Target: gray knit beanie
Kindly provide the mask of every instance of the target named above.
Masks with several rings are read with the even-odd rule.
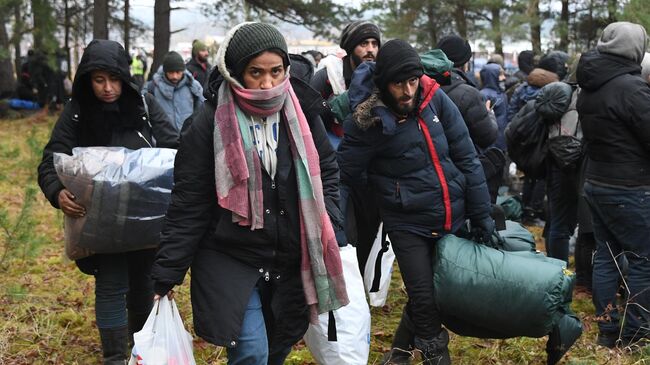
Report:
[[[186,68],[185,64],[181,55],[175,51],[171,51],[164,56],[163,61],[163,72],[184,71]]]
[[[232,38],[228,41],[225,53],[225,64],[233,76],[237,77],[241,75],[249,61],[255,56],[265,51],[272,50],[280,51],[281,52],[285,67],[289,65],[288,52],[288,48],[285,40],[282,34],[273,26],[269,24],[253,22],[241,25],[232,35]]]

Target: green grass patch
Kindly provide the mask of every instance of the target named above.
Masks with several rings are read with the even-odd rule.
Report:
[[[0,213],[9,228],[15,231],[8,253],[0,270],[0,364],[101,364],[101,352],[94,314],[94,278],[79,272],[74,263],[63,257],[62,214],[50,206],[37,187],[36,170],[55,119],[38,114],[28,119],[0,120]],[[462,337],[452,334],[450,348],[453,364],[546,364],[545,339],[520,338],[504,340],[491,340]],[[569,365],[620,364],[650,365],[650,349],[634,354],[595,346],[597,330],[591,298],[583,295],[575,295],[572,307],[584,323],[584,333],[560,363]],[[371,309],[372,319],[370,364],[378,364],[384,353],[389,350],[406,298],[397,266],[393,274],[393,280],[386,306]],[[212,346],[194,335],[195,356],[198,364],[226,364],[225,350]],[[185,325],[193,333],[188,277],[185,284],[178,288],[176,298]],[[286,362],[291,365],[315,364],[310,354],[302,342],[294,347]],[[544,248],[540,228],[534,228],[538,249]],[[5,237],[0,234],[0,255],[2,251]]]

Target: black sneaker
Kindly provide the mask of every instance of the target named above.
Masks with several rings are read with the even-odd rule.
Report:
[[[413,357],[412,352],[396,348],[394,348],[389,352],[384,354],[383,358],[381,362],[382,365],[410,365],[410,361]]]
[[[602,346],[612,349],[612,348],[616,347],[617,342],[619,339],[618,333],[606,333],[600,332],[597,337],[596,344]]]

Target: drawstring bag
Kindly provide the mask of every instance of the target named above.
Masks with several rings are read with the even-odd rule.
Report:
[[[363,279],[365,287],[369,300],[369,304],[374,307],[382,307],[385,305],[391,281],[393,265],[395,258],[390,239],[383,230],[383,223],[381,223],[376,238],[373,244],[367,261],[365,266]]]
[[[141,331],[134,334],[134,345],[129,365],[196,365],[192,348],[192,335],[186,331],[174,300],[169,300],[165,295],[157,301]]]
[[[339,249],[348,296],[350,301],[348,305],[327,313],[320,314],[316,325],[311,323],[303,339],[317,363],[321,365],[346,365],[367,364],[370,350],[370,332],[371,322],[370,311],[365,297],[364,284],[360,272],[355,247],[348,245]]]

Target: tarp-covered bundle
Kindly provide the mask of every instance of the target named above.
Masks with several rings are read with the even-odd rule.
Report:
[[[59,153],[54,153],[54,163],[58,176],[63,184],[76,198],[76,202],[85,207],[86,215],[81,218],[65,218],[66,255],[71,259],[79,259],[94,253],[111,253],[124,252],[157,246],[164,217],[170,200],[173,183],[173,167],[176,150],[161,148],[149,148],[134,150],[118,147],[74,147],[72,156]]]
[[[434,282],[437,303],[444,325],[455,333],[465,336],[484,338],[539,337],[550,335],[547,347],[549,363],[556,363],[581,334],[582,328],[580,321],[570,309],[575,275],[566,269],[565,261],[548,258],[542,254],[530,251],[510,252],[496,249],[448,234],[436,244],[436,256],[434,262]]]

